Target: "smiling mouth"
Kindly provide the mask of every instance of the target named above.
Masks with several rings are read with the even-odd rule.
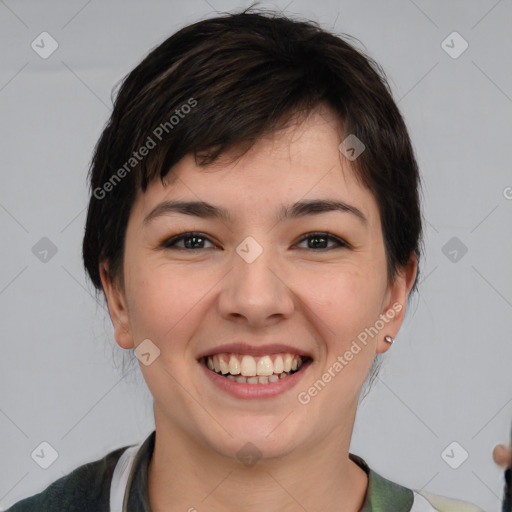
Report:
[[[201,358],[202,363],[211,371],[231,381],[243,384],[268,384],[276,382],[302,370],[306,364],[313,360],[309,357],[286,353],[267,355],[260,357],[253,357],[249,355],[221,353]]]

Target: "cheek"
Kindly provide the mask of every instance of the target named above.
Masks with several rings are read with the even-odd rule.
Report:
[[[324,396],[324,400],[335,402],[339,407],[349,407],[358,395],[372,365],[376,352],[377,337],[372,335],[370,328],[379,318],[382,295],[381,280],[376,276],[371,277],[369,270],[367,274],[354,273],[346,273],[326,285],[323,295],[325,300],[324,304],[318,303],[315,313],[321,320],[316,322],[326,351],[321,367],[322,376],[332,382]],[[332,415],[336,414],[333,408]]]
[[[316,318],[315,322],[321,331],[322,338],[328,340],[327,347],[329,352],[342,353],[359,334],[375,323],[381,313],[380,306],[385,288],[385,282],[379,274],[372,271],[368,268],[345,268],[321,277],[309,276],[302,281],[301,288],[304,292],[304,301],[313,312]]]
[[[362,314],[372,314],[384,291],[385,282],[378,273],[374,272],[370,267],[366,267],[354,265],[347,265],[328,272],[320,272],[316,274],[308,272],[302,280],[301,289],[311,303],[325,306],[326,311],[330,311],[334,318],[339,318],[339,315],[355,318]]]
[[[194,309],[200,309],[200,302],[208,288],[200,285],[200,281],[191,278],[185,269],[171,269],[167,265],[153,266],[149,265],[140,265],[131,275],[130,286],[130,322],[135,335],[140,340],[148,337],[163,350],[172,345],[177,348],[174,340],[186,339],[189,325],[195,323]]]

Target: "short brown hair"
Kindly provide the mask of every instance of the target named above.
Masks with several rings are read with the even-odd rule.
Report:
[[[422,222],[419,197],[420,179],[417,164],[405,124],[392,96],[384,73],[378,64],[343,38],[327,31],[314,22],[294,20],[272,12],[249,12],[251,8],[241,12],[203,20],[183,28],[155,48],[124,79],[115,100],[112,114],[96,146],[89,173],[90,199],[83,242],[83,259],[86,270],[97,291],[102,290],[99,268],[100,263],[108,260],[111,278],[124,284],[123,271],[124,242],[129,215],[138,190],[146,191],[148,183],[158,177],[162,180],[182,157],[192,153],[201,166],[214,162],[221,154],[236,147],[243,147],[240,157],[260,138],[281,128],[297,113],[306,113],[323,103],[335,111],[346,134],[354,134],[367,148],[352,164],[357,177],[372,193],[378,203],[387,258],[388,282],[393,281],[399,268],[406,266],[413,252],[420,259],[422,236]],[[157,145],[142,158],[135,158],[134,153],[149,145],[149,138]],[[418,272],[412,290],[417,286]]]

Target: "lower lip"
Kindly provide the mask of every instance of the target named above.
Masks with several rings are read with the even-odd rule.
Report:
[[[261,384],[253,384],[239,383],[226,378],[207,368],[205,364],[200,361],[198,363],[203,369],[207,376],[218,388],[234,397],[244,399],[257,399],[274,397],[284,393],[297,385],[311,364],[312,360],[309,360],[303,364],[303,366],[301,370],[273,383]]]

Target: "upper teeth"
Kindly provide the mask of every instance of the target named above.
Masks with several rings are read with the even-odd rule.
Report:
[[[302,366],[303,361],[301,356],[288,353],[281,354],[267,355],[257,358],[247,355],[243,355],[223,353],[207,357],[207,365],[209,369],[225,374],[240,375],[247,377],[260,376],[268,376],[296,370]]]

